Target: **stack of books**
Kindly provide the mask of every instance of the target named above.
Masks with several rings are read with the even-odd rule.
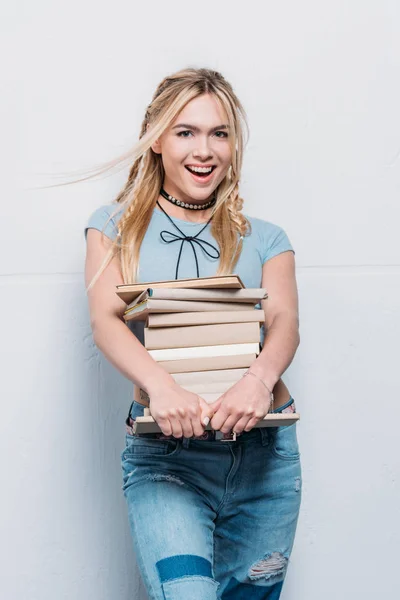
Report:
[[[117,286],[117,294],[128,304],[124,314],[125,321],[135,320],[144,321],[144,344],[149,353],[174,379],[183,388],[199,395],[208,403],[214,402],[240,379],[255,360],[260,351],[260,327],[265,320],[264,311],[255,307],[268,296],[265,288],[245,288],[238,275],[188,279]],[[147,415],[147,420],[140,423],[145,417],[137,419],[136,430],[141,425],[141,432],[160,430],[154,421]],[[293,417],[293,413],[278,416]]]

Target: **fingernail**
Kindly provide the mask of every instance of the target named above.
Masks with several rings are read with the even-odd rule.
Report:
[[[209,417],[205,417],[203,420],[203,425],[206,426],[209,424],[210,420],[210,418]]]

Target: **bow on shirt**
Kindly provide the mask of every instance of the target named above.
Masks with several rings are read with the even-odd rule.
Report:
[[[178,279],[179,266],[182,253],[185,242],[187,242],[191,245],[194,255],[196,265],[197,277],[199,277],[199,271],[198,260],[196,252],[195,244],[197,244],[205,254],[211,258],[216,259],[220,258],[220,252],[214,245],[198,237],[211,221],[212,216],[207,222],[201,230],[194,236],[188,236],[183,233],[161,206],[157,200],[158,205],[170,221],[174,227],[178,230],[181,235],[177,235],[176,233],[165,230],[160,232],[160,236],[163,241],[168,244],[181,241],[181,243],[176,268],[175,279]],[[212,251],[208,250],[212,248]]]

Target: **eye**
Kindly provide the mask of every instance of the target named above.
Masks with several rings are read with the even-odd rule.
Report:
[[[190,134],[192,133],[188,130],[185,130],[180,132],[176,135],[179,137],[183,137],[185,138],[189,136],[183,134]]]
[[[228,137],[228,133],[224,131],[217,131],[215,135],[218,135],[216,136],[219,137],[226,138]],[[220,135],[217,134],[222,134]]]

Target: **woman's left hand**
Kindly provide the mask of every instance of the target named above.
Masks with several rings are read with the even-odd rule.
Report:
[[[212,429],[222,431],[224,434],[233,431],[237,434],[249,431],[253,428],[258,421],[265,417],[269,410],[271,403],[270,394],[261,381],[255,377],[247,377],[242,378],[218,399],[209,406],[215,411],[210,423]]]

